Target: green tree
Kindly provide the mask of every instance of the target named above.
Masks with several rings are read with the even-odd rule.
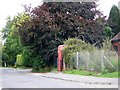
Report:
[[[27,16],[23,13],[22,13],[20,14],[19,14],[13,18],[13,20],[9,18],[8,20],[7,18],[7,22],[6,25],[2,30],[3,35],[3,39],[5,39],[6,40],[3,48],[3,52],[1,53],[6,54],[3,56],[7,55],[8,57],[7,61],[9,65],[14,65],[14,64],[16,61],[16,57],[17,55],[22,53],[24,49],[24,47],[21,43],[21,38],[20,38],[18,30],[15,24],[16,24],[16,23],[20,25],[21,22],[24,22],[25,18],[23,17]],[[1,58],[4,59],[4,58],[5,57]]]
[[[107,26],[104,28],[104,34],[106,38],[111,38],[114,34],[112,31],[111,27]]]
[[[5,39],[6,39],[9,34],[10,33],[12,28],[11,28],[13,24],[12,20],[10,16],[9,16],[5,19],[7,20],[6,25],[2,30],[2,38]]]
[[[10,65],[10,62],[8,61],[9,57],[6,53],[2,53],[2,62],[1,60],[2,66],[5,66],[6,63],[7,66]]]
[[[0,41],[0,66],[2,66],[2,50],[3,44],[2,46],[2,41]]]
[[[117,6],[113,5],[115,6],[112,6],[111,10],[110,10],[108,22],[110,26],[112,28],[112,32],[114,33],[115,36],[120,30],[120,12]]]

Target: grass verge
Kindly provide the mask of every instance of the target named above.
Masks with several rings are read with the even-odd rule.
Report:
[[[100,77],[113,78],[118,78],[118,72],[108,73],[98,73],[90,71],[76,70],[70,70],[68,71],[63,71],[63,73],[68,74],[80,75],[89,76],[93,76]],[[120,79],[120,74],[119,77]]]

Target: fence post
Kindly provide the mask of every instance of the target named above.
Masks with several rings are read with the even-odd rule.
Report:
[[[104,71],[104,50],[102,50],[100,54],[101,62],[101,70]]]
[[[88,50],[87,52],[87,70],[89,70],[89,62],[90,56]]]
[[[65,60],[63,58],[63,69],[64,71],[66,66],[65,65]]]
[[[79,53],[77,51],[76,58],[76,68],[78,71],[79,63]]]

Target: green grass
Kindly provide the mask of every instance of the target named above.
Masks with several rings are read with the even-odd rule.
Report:
[[[54,72],[57,71],[59,70],[56,68],[53,68],[50,70]]]
[[[78,70],[68,70],[70,71],[65,71],[62,73],[69,74],[80,75],[89,76],[93,76],[100,77],[113,78],[118,78],[118,72],[108,73],[98,73],[90,71]],[[119,77],[120,77],[120,76],[119,75]]]
[[[101,74],[100,77],[105,77],[114,78],[118,78],[119,77],[120,79],[120,76],[118,76],[118,72],[115,72],[111,73]]]

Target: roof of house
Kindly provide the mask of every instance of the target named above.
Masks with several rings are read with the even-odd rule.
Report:
[[[110,40],[113,42],[116,41],[120,41],[120,32]]]

